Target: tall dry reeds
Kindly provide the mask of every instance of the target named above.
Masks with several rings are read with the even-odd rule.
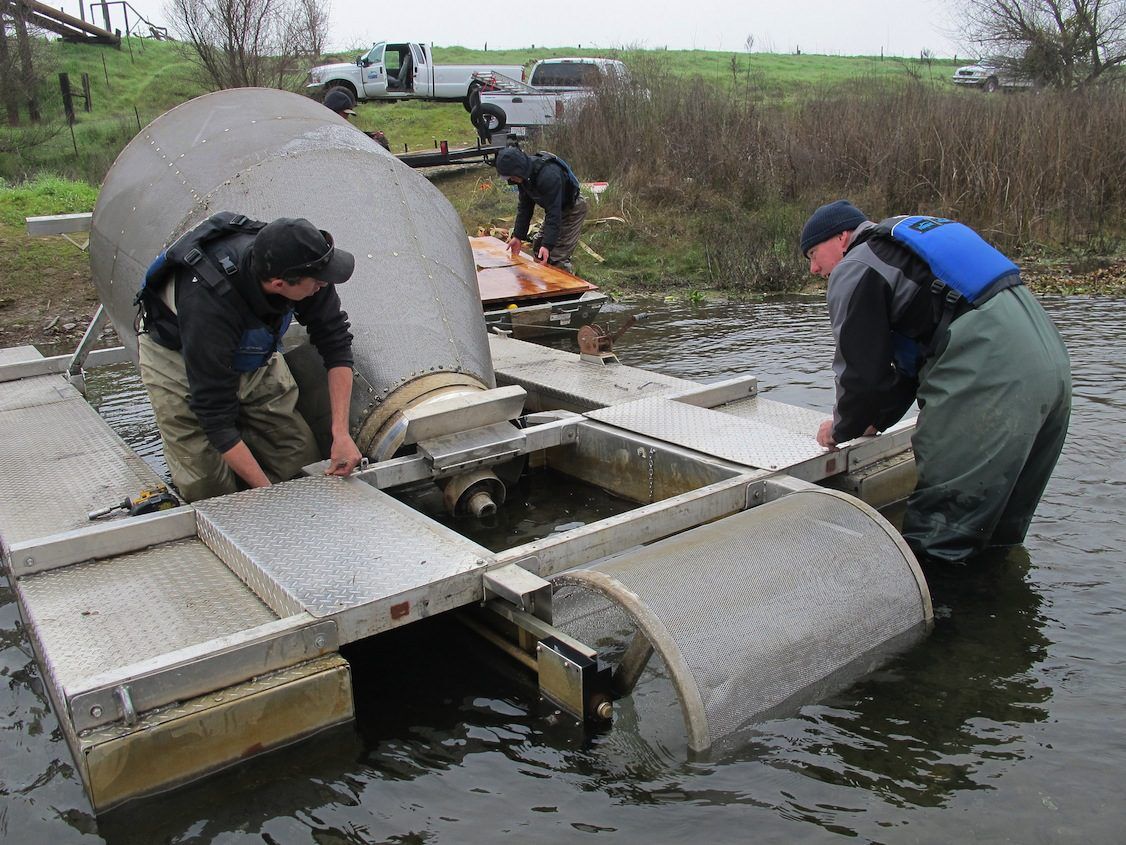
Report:
[[[708,276],[720,286],[742,287],[752,277],[756,288],[782,287],[806,269],[796,250],[797,231],[808,212],[824,201],[847,196],[875,219],[896,214],[922,212],[957,217],[1007,249],[1043,242],[1072,245],[1094,239],[1113,242],[1126,232],[1126,91],[1117,88],[986,96],[912,80],[894,84],[861,79],[844,86],[809,91],[787,100],[770,99],[751,79],[727,89],[701,79],[675,79],[653,67],[641,67],[630,85],[608,86],[571,121],[558,127],[549,142],[587,177],[610,180],[621,194],[675,213],[698,215],[700,235],[708,245]]]

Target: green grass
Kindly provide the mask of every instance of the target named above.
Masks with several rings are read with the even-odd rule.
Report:
[[[42,175],[31,181],[15,186],[0,185],[0,223],[6,226],[25,227],[25,217],[86,212],[92,211],[97,197],[97,189],[87,183],[46,175]]]
[[[414,150],[430,148],[442,140],[448,141],[451,147],[470,146],[476,142],[476,132],[469,120],[468,114],[460,103],[445,103],[413,100],[386,102],[370,102],[358,104],[355,125],[366,131],[380,130],[385,133],[391,145],[392,152],[400,153],[405,149]]]
[[[207,91],[181,44],[133,38],[132,51],[54,41],[43,46],[51,67],[39,92],[44,127],[38,130],[27,125],[24,112],[22,128],[0,128],[0,150],[17,146],[19,151],[0,155],[0,176],[11,181],[30,178],[43,171],[98,183],[118,153],[144,125],[172,107]],[[80,98],[75,100],[76,122],[72,130],[66,126],[57,73],[68,72],[72,90],[81,92],[81,73],[90,74],[91,110],[87,113]],[[48,142],[35,143],[37,132],[54,131]]]
[[[62,238],[29,238],[26,234],[25,217],[93,211],[98,190],[89,184],[50,176],[43,176],[15,187],[0,186],[0,308],[47,304],[56,294],[59,276],[89,279],[89,261],[87,255]],[[93,302],[93,287],[89,286],[89,299]]]

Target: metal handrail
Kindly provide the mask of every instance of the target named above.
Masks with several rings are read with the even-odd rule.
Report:
[[[110,19],[109,6],[121,5],[125,19],[125,34],[130,35],[137,24],[145,24],[153,34],[158,33],[164,38],[168,38],[168,27],[157,26],[146,18],[126,0],[105,0],[89,4],[89,10],[92,18],[96,7],[101,7],[106,30],[112,31]],[[129,24],[129,10],[133,11],[136,20],[136,24]]]

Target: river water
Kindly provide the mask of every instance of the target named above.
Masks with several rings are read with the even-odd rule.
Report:
[[[479,655],[443,620],[417,625],[352,650],[359,721],[168,795],[133,804],[100,819],[93,817],[46,696],[10,590],[0,587],[0,841],[15,843],[298,843],[653,842],[1120,843],[1126,841],[1126,619],[1126,466],[1122,445],[1126,419],[1120,355],[1126,344],[1126,301],[1073,298],[1045,302],[1073,354],[1075,398],[1070,437],[1024,547],[960,568],[928,573],[937,619],[930,638],[830,699],[760,725],[748,743],[704,764],[643,741],[625,725],[588,737],[538,704],[525,682]],[[699,381],[754,372],[766,396],[825,410],[831,408],[831,338],[822,301],[687,305],[638,300],[617,304],[601,316],[612,327],[630,312],[650,315],[616,345],[624,362]],[[135,379],[121,375],[96,387],[103,413],[157,467],[161,459]]]

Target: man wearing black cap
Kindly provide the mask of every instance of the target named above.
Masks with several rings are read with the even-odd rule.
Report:
[[[918,484],[908,500],[903,526],[904,537],[920,557],[956,562],[992,546],[1020,544],[1063,446],[1069,420],[1071,387],[1068,354],[1050,318],[1022,283],[1018,267],[967,227],[947,219],[919,215],[891,218],[876,225],[847,200],[839,200],[817,208],[802,230],[800,246],[813,274],[828,278],[828,305],[836,342],[836,399],[833,418],[824,422],[817,433],[818,444],[830,448],[864,434],[876,434],[898,421],[917,398],[920,410],[913,440]]]
[[[516,147],[507,147],[498,153],[495,164],[498,175],[518,187],[518,208],[508,247],[514,258],[527,235],[535,205],[544,208],[544,219],[540,233],[532,244],[535,260],[572,271],[571,256],[579,241],[582,223],[588,212],[588,207],[580,192],[580,184],[568,164],[551,153],[541,152],[531,157]]]
[[[345,119],[349,119],[357,114],[354,109],[355,102],[350,93],[345,89],[341,87],[334,87],[325,96],[323,104],[329,109]]]
[[[341,117],[350,122],[352,117],[356,116],[355,101],[351,93],[343,87],[335,87],[328,92],[322,103]],[[389,143],[382,131],[363,132],[389,151]]]
[[[141,374],[151,400],[173,481],[187,502],[233,492],[242,487],[261,487],[296,476],[304,466],[322,459],[308,424],[296,409],[298,388],[280,352],[281,339],[293,318],[306,327],[328,373],[332,444],[328,474],[348,475],[362,459],[348,429],[352,382],[351,333],[335,287],[351,278],[355,257],[335,247],[331,236],[303,219],[280,218],[266,225],[228,212],[220,212],[176,241],[150,268],[139,296],[144,326],[138,338]]]

